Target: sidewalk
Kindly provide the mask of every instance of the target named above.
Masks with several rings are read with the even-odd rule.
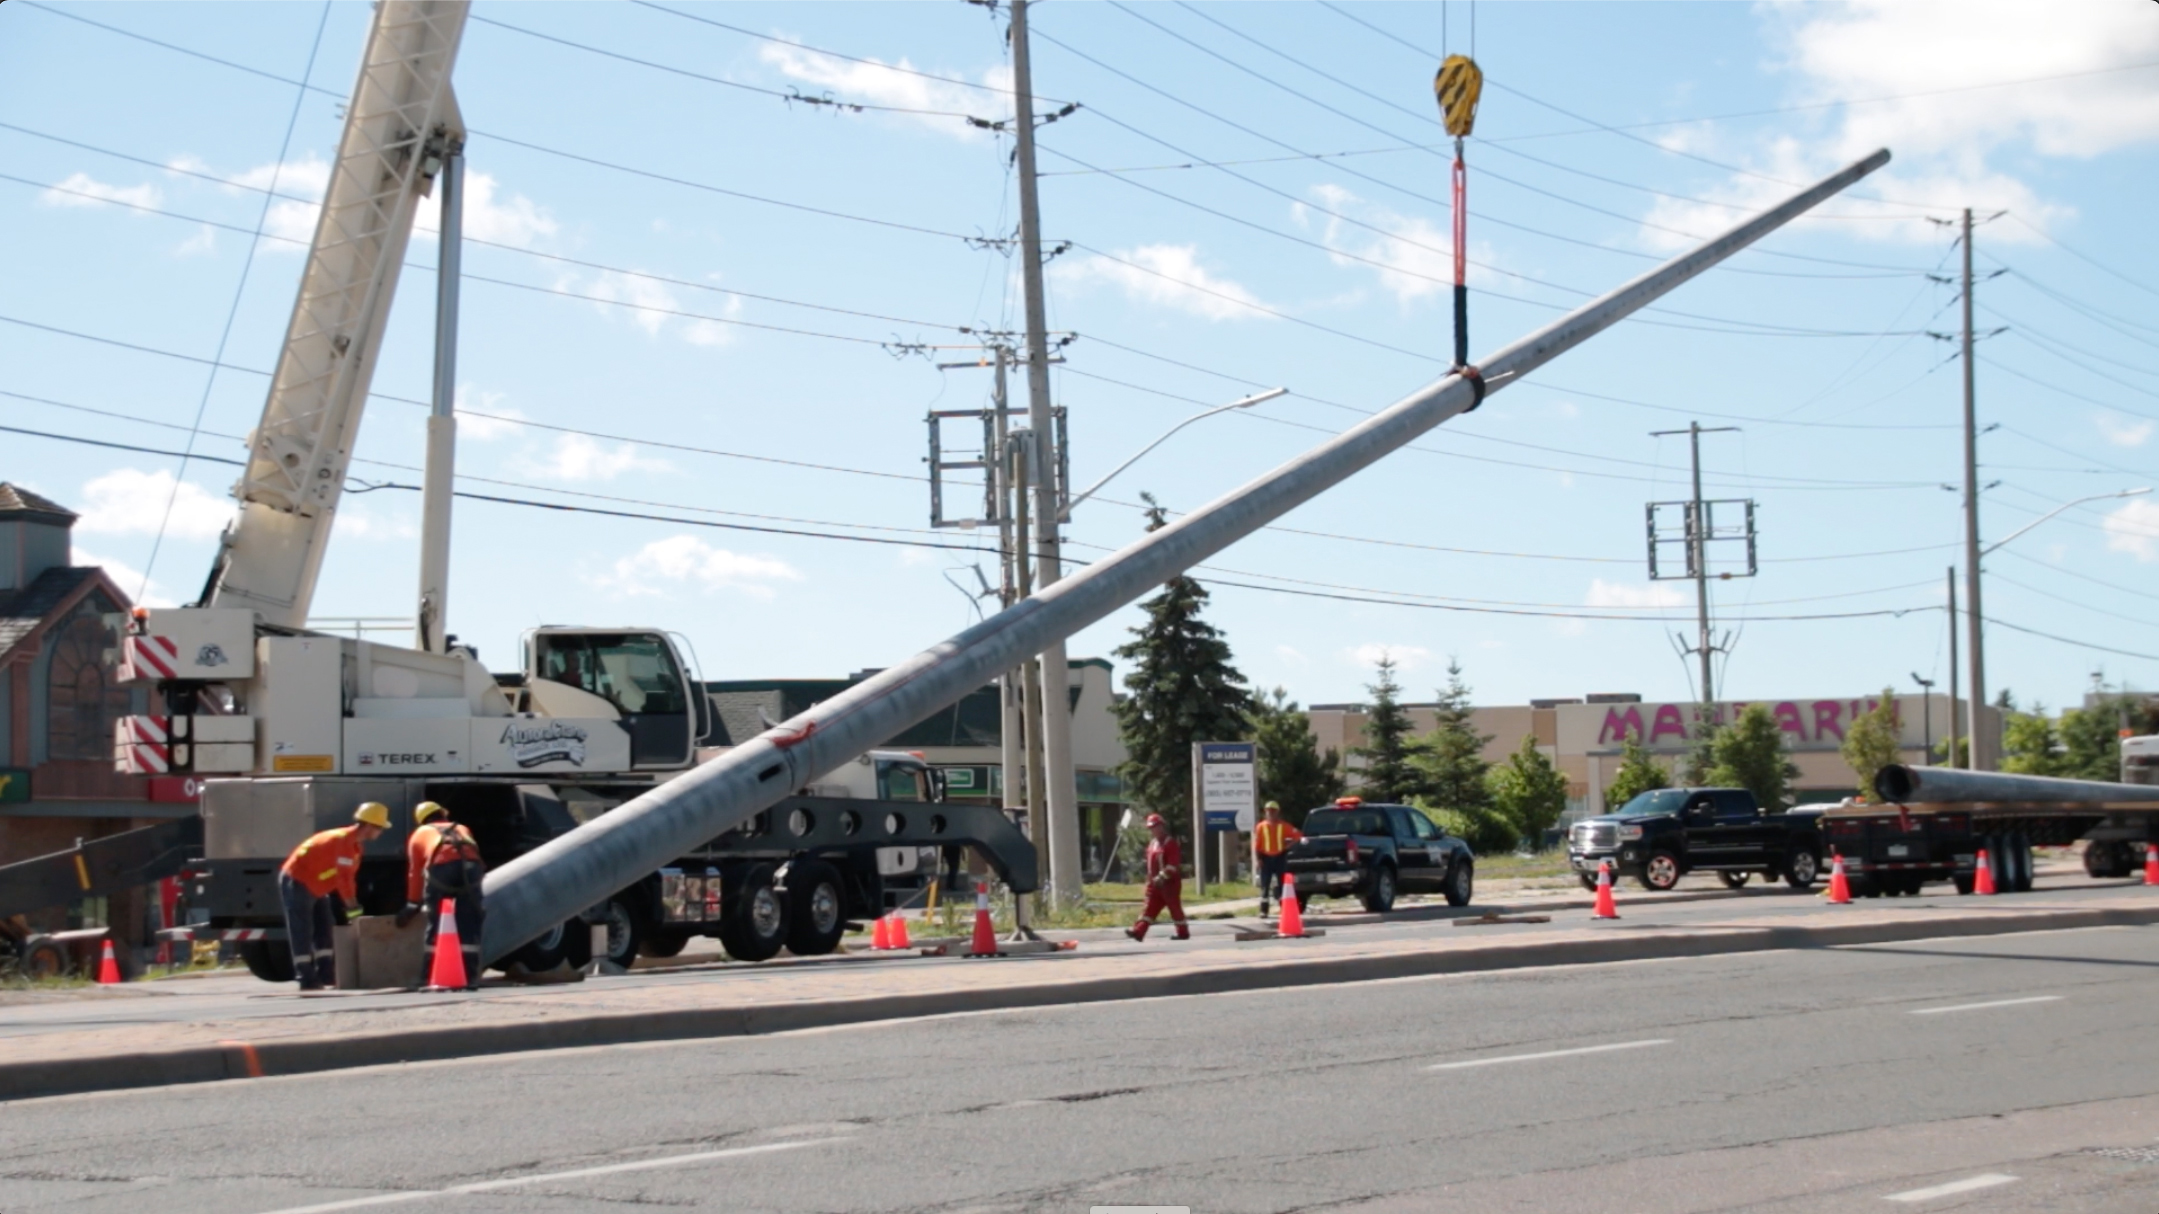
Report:
[[[1511,969],[2084,927],[2159,924],[2159,895],[2120,885],[1941,903],[1888,899],[1838,907],[1791,896],[1729,897],[1730,906],[1681,923],[1597,922],[1575,912],[1538,925],[1485,926],[1434,933],[1406,921],[1314,939],[1229,944],[1230,924],[1212,921],[1193,947],[1082,945],[1075,951],[991,960],[863,954],[790,963],[695,967],[553,986],[492,985],[471,996],[411,992],[336,992],[304,997],[243,978],[184,984],[201,994],[180,1019],[143,1016],[158,999],[126,996],[0,1008],[0,1098],[302,1072],[503,1052],[761,1033],[934,1014]],[[1626,902],[1639,916],[1648,900],[1637,896]]]

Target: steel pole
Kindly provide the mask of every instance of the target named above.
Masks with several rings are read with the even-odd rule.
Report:
[[[1948,708],[1946,748],[1943,766],[1954,767],[1960,765],[1958,754],[1959,727],[1958,723],[1960,666],[1958,650],[1958,633],[1959,621],[1955,566],[1949,566],[1947,572],[1949,698]],[[1961,765],[1969,767],[1968,757]],[[1927,758],[1932,762],[1931,753]]]
[[[1000,564],[1000,608],[1010,608],[1018,599],[1016,563],[1022,559],[1019,547],[1025,537],[1014,528],[1014,480],[1008,440],[1007,392],[1009,352],[1001,345],[995,348],[996,361],[994,387],[993,451],[985,455],[991,475],[995,477]],[[1000,677],[1000,805],[1010,807],[1023,788],[1022,732],[1023,678],[1018,667],[1005,670]]]
[[[1965,549],[1968,649],[1970,669],[1966,732],[1970,749],[1970,767],[1978,772],[1992,770],[1996,763],[1996,742],[1981,726],[1985,695],[1981,585],[1979,503],[1973,323],[1973,220],[1970,208],[1962,212],[1962,334],[1964,454],[1965,472]]]
[[[1482,401],[1466,367],[1420,389],[1362,423],[1011,607],[867,679],[712,760],[499,867],[488,877],[485,952],[493,960],[609,896],[978,687],[1024,658],[1098,621]],[[1883,149],[1494,353],[1477,373],[1489,391],[1500,389],[1605,330],[1889,162]]]
[[[455,394],[461,251],[464,156],[461,143],[448,145],[436,183],[440,196],[435,347],[432,409],[426,425],[426,455],[423,483],[420,578],[415,627],[415,648],[439,654],[447,651],[446,623],[456,441]]]

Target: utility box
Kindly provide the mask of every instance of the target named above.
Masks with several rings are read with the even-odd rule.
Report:
[[[348,927],[333,929],[333,948],[339,989],[370,990],[414,987],[422,983],[422,965],[425,952],[425,917],[416,917],[404,928],[397,928],[394,916],[365,916],[354,919]]]

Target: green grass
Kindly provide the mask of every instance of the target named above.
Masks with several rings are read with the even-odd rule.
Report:
[[[1090,883],[1084,886],[1085,899],[1092,902],[1122,902],[1139,903],[1145,900],[1145,887],[1137,883]],[[1249,899],[1258,897],[1257,886],[1247,882],[1208,882],[1205,901]],[[1188,904],[1195,904],[1200,900],[1195,896],[1195,884],[1188,880],[1183,886],[1183,899]]]
[[[1475,862],[1476,875],[1483,880],[1568,876],[1572,874],[1566,854],[1562,849],[1526,856],[1514,854],[1478,856]]]

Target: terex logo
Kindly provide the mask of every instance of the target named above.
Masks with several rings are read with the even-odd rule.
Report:
[[[359,766],[423,766],[438,765],[440,761],[436,753],[428,752],[374,752],[359,755]]]

